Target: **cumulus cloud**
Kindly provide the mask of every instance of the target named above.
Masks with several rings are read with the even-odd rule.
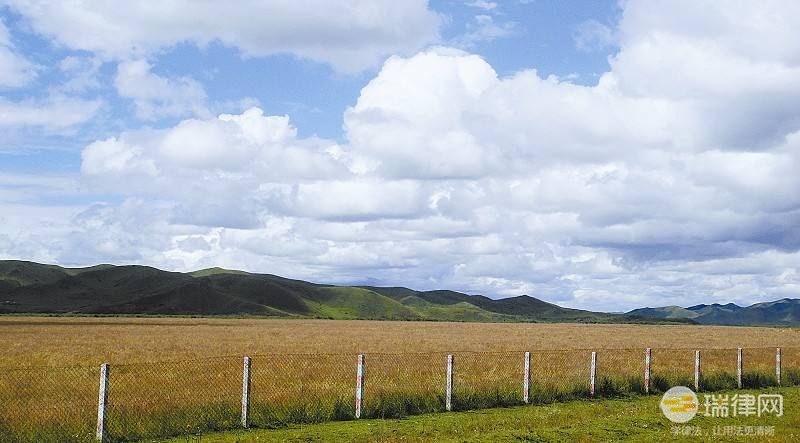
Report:
[[[151,179],[190,178],[203,171],[214,172],[205,178],[216,179],[223,183],[230,178],[249,179],[266,182],[293,182],[299,179],[321,179],[335,177],[347,169],[335,154],[336,143],[318,138],[298,139],[296,128],[291,125],[287,116],[265,116],[259,108],[252,108],[239,115],[223,114],[216,118],[184,120],[175,127],[165,130],[145,130],[121,135],[90,144],[83,152],[82,172],[88,176],[110,176],[125,172]]]
[[[174,269],[219,265],[331,282],[373,281],[423,288],[447,287],[498,296],[526,293],[570,306],[616,310],[652,305],[721,301],[745,303],[797,294],[800,253],[800,79],[796,38],[776,49],[774,43],[797,33],[799,14],[790,14],[778,3],[743,3],[741,8],[711,5],[627,2],[618,28],[619,50],[610,60],[611,69],[592,86],[578,85],[528,69],[503,78],[481,57],[459,50],[435,47],[412,56],[392,56],[344,113],[343,142],[300,136],[287,116],[269,116],[256,107],[239,114],[191,117],[169,128],[131,131],[89,144],[82,153],[82,178],[87,189],[120,196],[124,204],[93,205],[74,217],[77,232],[86,232],[84,251],[98,257],[118,247],[150,263]],[[87,242],[96,232],[105,247],[92,249]]]
[[[437,40],[441,17],[429,9],[426,0],[408,0],[400,2],[389,0],[373,1],[355,0],[331,2],[324,0],[278,0],[267,2],[251,0],[237,2],[235,7],[222,2],[178,0],[164,1],[153,4],[89,2],[83,1],[76,4],[50,0],[23,1],[5,0],[11,7],[26,18],[37,32],[53,37],[60,43],[70,48],[95,52],[111,58],[124,59],[145,57],[180,43],[188,42],[203,46],[215,41],[237,48],[246,57],[276,54],[292,54],[303,58],[330,64],[341,71],[358,71],[376,64],[389,54],[408,53]]]
[[[252,108],[238,115],[223,114],[216,118],[185,120],[168,130],[142,130],[95,142],[86,147],[82,155],[82,173],[89,183],[101,189],[128,194],[147,192],[153,195],[169,195],[182,203],[174,216],[186,223],[231,226],[255,226],[265,212],[271,211],[348,218],[367,217],[385,212],[396,215],[402,206],[381,201],[379,194],[370,183],[336,182],[356,176],[363,168],[359,159],[345,152],[333,141],[317,138],[298,138],[296,128],[291,125],[287,116],[265,116],[259,108]],[[347,199],[348,193],[354,193],[371,203]],[[390,185],[385,187],[388,192],[395,188]],[[125,177],[128,182],[119,182],[120,177]]]

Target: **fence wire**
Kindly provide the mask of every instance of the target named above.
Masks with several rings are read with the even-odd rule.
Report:
[[[97,409],[99,371],[99,367],[31,367],[27,368],[0,368],[0,442],[68,442],[89,441],[94,438]]]
[[[664,392],[673,386],[685,386],[690,387],[694,385],[695,350],[685,349],[657,349],[653,348],[651,352],[651,392],[657,393]]]
[[[454,354],[453,371],[453,393],[452,403],[455,410],[477,409],[498,406],[518,404],[522,403],[523,365],[524,352],[494,352],[490,353],[463,352]]]
[[[233,428],[240,420],[242,361],[238,356],[187,361],[146,364],[112,365],[109,375],[108,392],[107,425],[109,440],[133,440],[176,434],[189,434]]]
[[[530,350],[526,373],[526,352],[440,352],[399,354],[373,353],[364,355],[361,418],[396,417],[446,410],[447,399],[446,380],[448,355],[452,355],[452,410],[461,410],[532,403],[537,404],[592,396],[605,397],[660,393],[675,385],[695,387],[695,349],[651,349],[649,387],[645,382],[645,349],[594,349],[594,375],[591,370],[593,350]],[[110,365],[105,435],[108,441],[130,441],[240,428],[242,424],[243,359],[237,356],[181,361]],[[355,415],[357,356],[352,354],[251,355],[248,426],[268,428],[290,424],[354,419]],[[0,442],[94,442],[98,407],[99,367],[50,367],[0,368]],[[741,385],[745,388],[800,385],[800,348],[782,348],[779,381],[775,348],[745,348],[741,350],[742,362]],[[701,349],[700,390],[709,391],[738,387],[738,349],[727,349]]]
[[[591,350],[548,350],[531,353],[531,396],[534,403],[544,403],[556,400],[566,400],[570,398],[583,396],[589,394],[589,386],[590,362]]]
[[[423,413],[443,411],[445,409],[446,353],[386,354],[365,354],[366,368],[364,390],[364,417],[394,418]]]
[[[293,423],[303,423],[349,419],[354,417],[354,389],[356,358],[353,354],[329,354],[323,355],[298,354],[294,355],[252,355],[251,404],[251,424],[257,427],[273,427]],[[238,383],[241,387],[241,373]]]

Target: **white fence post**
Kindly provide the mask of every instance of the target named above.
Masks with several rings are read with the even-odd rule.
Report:
[[[651,348],[646,348],[645,357],[645,362],[644,383],[645,393],[649,394],[650,390],[651,368]]]
[[[99,389],[98,408],[96,434],[96,441],[104,442],[106,429],[106,418],[108,394],[108,382],[110,365],[105,363],[100,366],[100,378]]]
[[[446,410],[451,412],[452,408],[452,399],[453,377],[453,355],[451,354],[447,356],[446,386]]]
[[[781,348],[776,348],[776,372],[777,384],[781,386]]]
[[[249,356],[245,356],[243,362],[242,396],[241,409],[241,423],[244,428],[248,428],[249,424],[250,396],[251,384],[251,359]]]
[[[595,351],[591,352],[590,375],[590,395],[594,396],[595,392],[596,367],[597,365],[597,355]]]
[[[355,418],[360,418],[362,413],[363,392],[364,386],[365,366],[364,355],[360,353],[357,358],[357,366],[356,389],[355,416]]]
[[[524,357],[523,385],[523,397],[525,404],[529,403],[529,395],[530,373],[530,352],[525,352]]]
[[[701,355],[700,350],[695,350],[695,364],[694,379],[695,391],[699,391],[700,384],[701,364]]]
[[[742,348],[737,348],[737,386],[740,390],[742,387],[742,363],[743,365],[742,356]]]

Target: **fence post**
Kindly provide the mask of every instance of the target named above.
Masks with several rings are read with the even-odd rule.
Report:
[[[777,383],[780,387],[781,383],[781,348],[776,348],[776,373]]]
[[[701,364],[701,355],[700,350],[695,350],[695,364],[694,379],[695,391],[699,391],[700,384]]]
[[[524,357],[523,385],[523,397],[525,404],[529,403],[529,395],[530,373],[530,352],[525,352]]]
[[[363,354],[359,354],[357,358],[357,366],[356,389],[355,416],[357,419],[361,417],[362,410],[363,394],[364,385],[365,367],[365,362]]]
[[[249,424],[250,397],[251,383],[251,359],[249,356],[245,356],[243,362],[242,396],[241,409],[241,423],[244,428],[248,428]]]
[[[743,359],[742,361],[743,352],[742,348],[737,348],[737,386],[740,390],[742,387],[742,369]]]
[[[102,442],[105,440],[106,426],[106,418],[108,394],[108,382],[110,365],[105,363],[100,366],[100,378],[99,389],[98,408],[96,434],[96,440]]]
[[[651,348],[646,348],[645,357],[644,385],[645,393],[649,394],[650,390],[651,368]]]
[[[449,354],[447,357],[446,385],[446,410],[451,412],[452,408],[452,399],[453,377],[453,355]]]
[[[596,366],[597,362],[597,356],[595,351],[591,352],[590,375],[590,395],[594,396],[595,392]]]

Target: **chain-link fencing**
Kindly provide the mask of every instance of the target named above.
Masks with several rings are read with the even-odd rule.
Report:
[[[248,427],[270,428],[291,424],[378,417],[387,418],[433,412],[555,402],[594,396],[600,398],[661,393],[678,384],[706,391],[726,389],[800,385],[800,348],[654,349],[541,350],[512,352],[465,352],[339,354],[274,354],[222,357],[178,361],[107,365],[106,372],[97,367],[36,367],[0,368],[0,442],[94,442],[100,432],[105,441],[133,441]],[[102,386],[108,387],[103,398]]]
[[[108,380],[108,397],[106,415],[106,435],[110,441],[127,441],[181,433],[189,434],[228,429],[237,426],[240,420],[242,357],[221,357],[195,360],[132,364],[110,365]]]
[[[71,367],[46,367],[0,368],[0,442],[27,441],[33,442],[46,441],[68,442],[77,441],[90,441],[95,435],[95,421],[98,404],[98,387],[99,369],[95,367]]]

